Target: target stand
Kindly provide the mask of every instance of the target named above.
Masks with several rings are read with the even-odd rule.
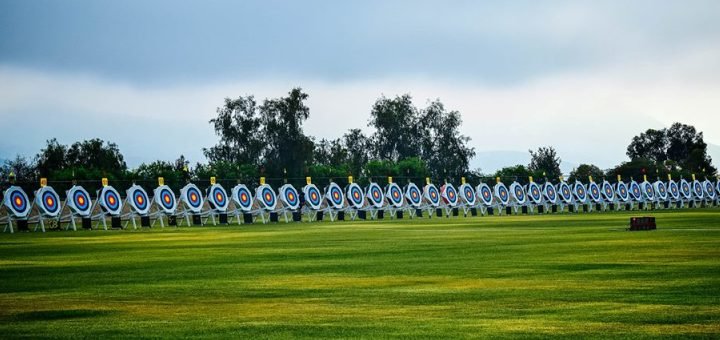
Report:
[[[330,221],[341,220],[345,220],[345,216],[346,212],[352,211],[352,207],[348,206],[346,208],[345,203],[346,197],[339,185],[331,181],[325,189],[325,201],[326,206],[323,211],[327,212],[330,218]],[[360,198],[364,195],[360,194]]]
[[[542,194],[542,190],[538,184],[532,180],[532,177],[530,177],[530,182],[526,185],[525,189],[528,200],[527,205],[530,214],[535,214],[536,209],[538,213],[543,213],[546,211],[545,207],[543,203]]]
[[[476,193],[474,189],[471,185],[467,183],[462,183],[458,188],[460,195],[461,199],[459,207],[463,210],[463,216],[467,217],[469,213],[472,216],[477,216],[478,212],[478,201]]]
[[[701,207],[705,201],[705,193],[703,187],[703,186],[699,180],[695,179],[695,177],[693,174],[693,180],[691,184],[692,190],[692,205],[695,207]]]
[[[646,210],[646,205],[644,200],[643,195],[642,189],[639,183],[631,179],[630,183],[628,185],[628,189],[631,200],[635,203],[638,210]]]
[[[619,209],[619,206],[616,201],[616,194],[612,184],[606,180],[603,180],[601,187],[601,191],[603,199],[602,208],[603,206],[603,211],[611,211]]]
[[[368,201],[369,205],[370,218],[376,220],[384,218],[384,205],[385,199],[384,194],[380,186],[376,182],[371,182],[366,189],[366,197]]]
[[[177,226],[181,226],[184,220],[187,226],[196,225],[204,226],[203,215],[204,199],[198,187],[192,183],[187,183],[180,191],[180,202],[182,203],[177,206],[177,215],[180,219]]]
[[[690,206],[692,201],[692,190],[690,184],[685,179],[681,179],[678,184],[679,188],[680,196],[680,203],[679,207],[682,208],[686,206]]]
[[[256,190],[256,200],[261,208],[258,212],[258,216],[260,217],[263,224],[270,222],[277,222],[277,212],[275,211],[277,204],[277,196],[271,186],[267,184],[261,184]]]
[[[574,204],[573,196],[571,186],[561,178],[559,182],[556,187],[556,191],[558,194],[559,211],[565,212],[565,207],[568,207],[568,211],[573,212],[577,210]]]
[[[149,217],[154,219],[152,223],[152,227],[159,221],[161,228],[165,227],[166,220],[169,227],[172,225],[177,226],[176,212],[177,208],[177,203],[175,195],[171,188],[166,185],[161,185],[153,190],[153,201],[149,213]]]
[[[250,224],[254,222],[256,217],[260,212],[260,210],[255,203],[253,195],[246,185],[242,184],[237,184],[231,191],[232,196],[231,205],[228,209],[230,216],[234,217],[237,224]]]
[[[349,211],[351,220],[355,220],[356,218],[365,219],[367,218],[367,210],[370,209],[366,200],[366,196],[362,188],[356,183],[351,183],[345,188]]]
[[[31,211],[31,204],[26,193],[19,186],[11,186],[3,192],[3,206],[4,208],[2,212],[5,214],[0,215],[0,223],[5,224],[4,232],[14,233],[13,223],[18,224],[18,229],[28,222],[28,216]]]
[[[604,211],[603,200],[600,186],[595,182],[592,177],[589,177],[586,194],[587,194],[588,203],[589,207],[589,211]]]
[[[424,202],[422,205],[422,210],[427,211],[428,215],[428,218],[432,218],[434,215],[438,217],[442,217],[442,210],[440,206],[441,197],[439,189],[433,184],[428,182],[423,189]]]
[[[453,185],[449,183],[446,183],[440,187],[441,199],[441,205],[444,211],[446,217],[455,216],[459,216],[459,209],[458,207],[459,203],[459,199],[457,191]]]
[[[206,201],[209,207],[209,208],[203,215],[208,219],[212,220],[213,225],[221,224],[228,225],[228,209],[230,202],[228,198],[226,190],[219,183],[213,183],[206,191]]]
[[[385,189],[385,197],[387,201],[388,211],[391,218],[398,219],[402,219],[404,216],[405,202],[402,190],[397,183],[393,183],[390,179],[389,182]]]
[[[296,189],[290,184],[285,184],[278,189],[278,194],[280,198],[280,206],[277,208],[276,213],[281,213],[284,217],[286,224],[292,221],[297,222],[301,222],[300,201],[300,197]]]
[[[420,190],[415,183],[409,182],[404,188],[406,203],[407,201],[406,210],[408,215],[411,219],[416,217],[421,218],[423,213],[422,207],[423,199],[422,194]]]
[[[634,210],[634,202],[629,191],[628,185],[621,180],[619,180],[616,185],[616,191],[615,189],[617,200],[619,205],[618,209],[624,208],[624,210],[629,211]]]
[[[655,208],[662,209],[668,209],[670,206],[670,200],[667,185],[658,178],[652,185],[654,189],[656,196],[657,203]]]
[[[88,229],[92,229],[92,216],[91,216],[93,205],[89,193],[81,186],[75,185],[66,191],[66,198],[61,208],[59,222],[67,222],[66,231],[71,227],[75,232],[77,229],[76,218],[79,218],[82,222],[82,227]],[[64,213],[68,210],[67,214]]]
[[[123,206],[128,211],[122,214],[122,218],[126,220],[125,225],[125,229],[132,221],[133,229],[137,229],[136,218],[139,218],[141,222],[141,227],[150,227],[149,214],[151,203],[145,190],[141,187],[135,184],[126,190],[126,197]]]
[[[93,219],[97,221],[96,227],[99,228],[102,223],[103,230],[107,230],[107,219],[110,218],[111,222],[111,228],[122,228],[121,220],[123,208],[123,203],[117,190],[110,185],[106,185],[97,191],[97,198],[91,210],[94,215],[91,214]]]
[[[712,206],[716,205],[717,199],[717,195],[715,192],[715,188],[713,184],[710,180],[706,179],[702,184],[704,189],[704,193],[706,206]]]
[[[573,186],[573,191],[572,189],[574,199],[573,202],[574,212],[579,213],[581,208],[583,212],[588,212],[590,208],[587,203],[587,199],[588,197],[586,188],[584,184],[577,179]]]
[[[645,179],[640,185],[642,193],[642,199],[645,204],[643,206],[645,210],[651,210],[656,208],[659,203],[657,197],[653,184],[649,182]]]
[[[556,187],[545,177],[545,182],[542,186],[542,194],[544,199],[543,202],[543,209],[548,213],[557,213],[559,209],[558,210],[558,206],[559,201],[558,194]]]
[[[668,208],[679,208],[682,206],[682,202],[681,195],[678,183],[668,176],[667,186],[668,196]]]
[[[496,204],[496,208],[498,212],[498,215],[508,215],[512,214],[512,208],[510,200],[510,193],[506,185],[498,178],[494,187],[495,200]]]
[[[43,186],[34,192],[35,198],[31,206],[31,210],[29,214],[28,223],[35,224],[35,231],[37,231],[38,227],[45,233],[45,221],[56,221],[58,222],[61,209],[61,203],[59,196],[51,186]]]
[[[527,213],[528,209],[526,205],[527,201],[527,197],[526,192],[522,185],[516,181],[513,181],[510,186],[509,190],[511,194],[511,200],[510,205],[514,214]]]
[[[322,194],[318,188],[308,180],[308,183],[301,189],[304,197],[304,204],[301,209],[307,220],[311,222],[324,220],[325,212],[333,210],[327,208],[330,207],[324,202]]]
[[[489,185],[488,184],[480,182],[476,188],[476,195],[479,199],[480,204],[478,206],[480,210],[481,215],[492,215],[495,213],[493,207],[495,203],[493,193]]]

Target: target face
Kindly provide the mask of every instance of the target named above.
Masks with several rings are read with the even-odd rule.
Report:
[[[570,203],[572,200],[572,192],[570,186],[570,185],[565,182],[562,182],[558,184],[558,190],[560,194],[560,198],[567,203]]]
[[[611,202],[614,201],[615,196],[615,192],[611,184],[607,181],[603,181],[602,188],[602,193],[606,200]]]
[[[717,180],[715,186],[717,193],[718,194],[720,194],[720,180]]]
[[[656,181],[654,184],[654,188],[657,195],[660,200],[666,200],[668,195],[666,184],[661,181]]]
[[[267,184],[262,185],[256,189],[256,193],[258,201],[261,202],[265,209],[270,211],[274,210],[277,204],[276,195],[272,188]]]
[[[680,182],[680,192],[682,196],[686,199],[690,199],[691,197],[691,190],[690,185],[686,180],[682,179]]]
[[[82,216],[86,216],[90,214],[91,206],[91,202],[90,197],[88,193],[85,189],[80,186],[74,186],[67,192],[68,202],[68,206],[78,214]]]
[[[477,200],[475,192],[473,188],[469,184],[465,183],[460,186],[459,189],[462,193],[463,200],[465,201],[467,205],[471,206],[475,205]]]
[[[388,198],[391,204],[395,206],[396,207],[401,207],[403,203],[403,197],[402,192],[399,186],[395,183],[391,183],[388,185],[387,194]]]
[[[5,192],[5,204],[9,209],[12,214],[16,217],[22,218],[27,216],[30,211],[29,201],[27,196],[25,192],[19,187],[15,186],[10,186]]]
[[[201,212],[203,204],[203,199],[200,191],[195,184],[190,183],[181,189],[181,195],[182,199],[185,203],[189,209],[195,213]]]
[[[679,199],[680,195],[680,193],[678,185],[675,181],[670,180],[668,183],[668,191],[671,197],[676,200]]]
[[[701,183],[697,180],[694,180],[692,184],[693,191],[696,198],[702,199],[704,196],[703,188]]]
[[[655,191],[653,187],[649,182],[646,181],[642,183],[642,187],[643,193],[646,199],[650,201],[656,200],[655,199]]]
[[[430,204],[434,207],[435,207],[439,206],[440,200],[440,195],[439,191],[435,185],[433,184],[429,184],[425,186],[424,193],[426,198]]]
[[[630,193],[634,200],[638,201],[642,199],[642,191],[639,184],[637,182],[633,181],[630,183],[630,187],[629,189]]]
[[[250,191],[246,186],[242,184],[237,184],[232,190],[232,196],[235,203],[241,210],[247,212],[251,210],[253,203],[253,197]]]
[[[476,189],[478,195],[482,201],[482,203],[488,206],[492,205],[493,201],[493,196],[492,192],[490,188],[487,184],[483,183],[480,183]]]
[[[60,205],[60,201],[59,196],[52,187],[46,186],[39,189],[35,194],[36,204],[42,211],[44,215],[53,217],[59,215]]]
[[[318,188],[313,184],[309,184],[303,187],[303,192],[305,196],[305,200],[308,205],[314,210],[319,209],[322,202],[322,196]]]
[[[581,182],[577,181],[574,185],[574,191],[575,197],[582,203],[586,202],[587,194],[585,187]]]
[[[592,201],[597,202],[595,203],[600,203],[601,199],[600,187],[599,186],[596,182],[590,182],[588,185],[587,189],[588,191],[588,195]]]
[[[495,184],[495,194],[498,198],[499,199],[501,204],[506,205],[509,203],[509,193],[507,188],[502,182]]]
[[[703,183],[703,185],[705,188],[705,194],[706,194],[708,199],[714,199],[715,197],[715,193],[713,185],[709,180],[705,180]]]
[[[382,191],[380,187],[377,183],[370,183],[367,190],[367,195],[371,203],[377,208],[379,208],[383,206],[384,196]]]
[[[100,205],[104,207],[110,214],[115,215],[120,214],[122,206],[119,193],[111,186],[106,186],[101,189],[100,195]]]
[[[154,199],[156,203],[165,213],[170,214],[174,214],[176,209],[176,201],[174,193],[167,185],[157,187],[154,191]]]
[[[417,207],[421,206],[420,205],[422,200],[422,196],[420,191],[418,187],[413,183],[409,183],[406,188],[406,192],[405,196],[412,206]]]
[[[543,190],[544,196],[549,202],[553,204],[556,202],[557,198],[557,192],[555,187],[550,182],[546,182],[544,185]]]
[[[279,190],[281,197],[282,201],[291,209],[296,210],[299,206],[299,196],[297,190],[293,186],[289,184],[284,184]]]
[[[362,208],[364,204],[364,196],[363,191],[358,184],[352,182],[347,188],[347,193],[348,201],[356,208]]]
[[[517,203],[522,204],[524,204],[526,199],[526,194],[524,188],[517,182],[513,182],[510,187],[510,191],[512,192],[513,196],[517,202]]]
[[[130,206],[136,211],[141,214],[146,214],[149,209],[148,195],[143,188],[137,185],[134,185],[126,190],[126,194],[129,199]]]
[[[625,202],[629,200],[629,194],[627,186],[624,182],[619,182],[617,185],[617,190],[616,190],[618,197],[621,201]]]
[[[540,187],[537,183],[533,182],[532,182],[528,184],[527,189],[528,196],[533,203],[537,204],[541,203],[542,197],[542,195]]]
[[[342,209],[345,198],[343,193],[339,186],[335,183],[331,183],[328,187],[326,192],[326,196],[328,200],[332,205],[336,209]]]
[[[227,198],[227,194],[224,188],[219,184],[213,184],[208,190],[208,201],[214,206],[216,210],[225,212],[229,204],[229,202]]]
[[[456,205],[458,201],[457,192],[455,188],[450,184],[445,184],[442,188],[442,196],[446,203],[450,205],[450,206],[454,206]]]

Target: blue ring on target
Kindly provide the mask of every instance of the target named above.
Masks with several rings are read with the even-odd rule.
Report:
[[[185,195],[190,206],[194,208],[199,208],[202,206],[202,202],[201,195],[199,191],[196,187],[193,186],[188,188]]]
[[[211,186],[210,194],[210,198],[213,204],[216,208],[223,209],[227,207],[228,203],[227,194],[222,186],[217,184]]]
[[[390,200],[394,205],[398,206],[402,204],[402,192],[399,187],[396,183],[390,183],[388,187],[388,195],[390,199]]]
[[[120,199],[118,194],[113,188],[108,186],[103,189],[102,199],[105,206],[109,211],[116,212],[120,209]]]
[[[357,208],[360,208],[363,204],[364,203],[363,199],[364,195],[362,190],[357,183],[353,183],[349,185],[348,190],[348,198],[353,205]]]
[[[667,189],[665,184],[661,181],[657,181],[654,185],[656,192],[661,200],[666,200],[667,198]]]
[[[318,208],[322,202],[321,198],[321,194],[318,188],[312,184],[307,186],[305,190],[305,194],[306,200],[310,206],[314,208]]]
[[[336,208],[342,208],[343,202],[344,197],[342,191],[338,185],[334,183],[331,183],[327,190],[329,190],[327,192],[329,196],[330,201],[335,207]]]
[[[377,183],[371,183],[368,187],[368,195],[373,204],[377,206],[382,204],[383,199],[384,199],[382,191]]]
[[[572,192],[569,185],[565,182],[561,182],[559,185],[559,189],[561,198],[565,201],[569,203],[572,199]]]
[[[59,197],[55,191],[46,189],[42,191],[41,197],[41,204],[44,210],[49,214],[53,214],[59,210]],[[44,188],[49,188],[48,186]]]
[[[590,198],[594,201],[597,202],[601,201],[600,188],[597,183],[593,181],[588,184],[588,189]]]
[[[74,205],[78,210],[83,211],[90,209],[90,201],[89,196],[81,187],[73,192],[72,199],[72,201]]]
[[[544,186],[544,192],[545,196],[551,203],[555,203],[555,202],[557,198],[557,193],[555,188],[550,182],[546,182]]]
[[[248,188],[244,186],[241,186],[237,188],[236,193],[236,198],[237,198],[236,202],[244,209],[250,209],[252,206],[252,195]]]
[[[422,197],[421,193],[419,189],[414,183],[410,183],[407,188],[406,191],[406,196],[411,204],[416,207],[420,205],[422,201]]]
[[[451,205],[452,205],[456,204],[458,199],[457,197],[457,193],[454,187],[450,184],[446,184],[444,187],[445,193],[446,198]]]
[[[9,193],[8,196],[10,200],[11,206],[14,214],[18,215],[22,215],[26,214],[29,206],[27,197],[20,187],[12,187],[8,189]]]
[[[132,202],[133,200],[135,206],[140,210],[145,210],[148,206],[148,200],[147,196],[144,191],[140,190],[135,190],[132,195]]]
[[[493,196],[492,191],[488,185],[484,183],[483,183],[478,186],[478,191],[480,192],[480,196],[482,200],[485,205],[491,205],[493,200]]]
[[[175,199],[174,194],[169,188],[165,187],[160,190],[159,194],[160,198],[160,203],[162,207],[168,210],[173,210],[175,207]]]
[[[436,206],[439,204],[440,196],[439,190],[437,188],[434,184],[430,184],[426,186],[427,195],[426,195],[428,199],[432,205]]]

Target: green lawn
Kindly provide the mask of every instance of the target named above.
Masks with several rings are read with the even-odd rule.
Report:
[[[0,337],[177,337],[181,336],[238,337],[514,337],[720,337],[720,209],[652,212],[658,219],[659,231],[626,232],[629,213],[424,219],[418,220],[284,224],[219,227],[188,227],[130,231],[92,231],[0,234]]]

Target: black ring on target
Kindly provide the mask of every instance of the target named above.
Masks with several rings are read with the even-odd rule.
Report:
[[[219,208],[224,208],[227,204],[227,198],[226,193],[222,187],[218,185],[214,186],[211,192],[211,196],[213,200],[214,205]]]
[[[337,207],[341,207],[343,203],[343,197],[342,190],[336,185],[330,185],[328,191],[331,203],[335,206]]]
[[[489,187],[490,186],[484,185],[482,185],[479,190],[481,195],[480,194],[481,198],[486,205],[488,205],[492,204],[492,198],[493,200],[492,192]]]
[[[550,183],[546,183],[545,186],[545,192],[546,196],[551,202],[555,202],[557,197],[557,194],[554,186]]]
[[[90,207],[90,202],[89,197],[83,190],[79,189],[74,191],[72,199],[73,199],[73,203],[77,209],[81,211],[85,211],[89,209]]]
[[[146,194],[141,190],[135,190],[132,195],[132,199],[136,207],[140,210],[145,210],[148,206],[148,199]]]
[[[408,197],[411,203],[416,206],[420,204],[421,202],[421,194],[419,189],[416,185],[412,184],[414,185],[409,185],[407,190],[408,194]]]
[[[261,193],[261,199],[266,206],[269,207],[274,207],[275,203],[275,195],[271,188],[266,186],[262,188]]]
[[[162,188],[159,193],[160,197],[160,202],[163,208],[168,209],[166,210],[171,210],[175,208],[175,199],[174,195],[170,190],[169,188]]]
[[[245,187],[244,186],[237,189],[237,198],[239,203],[241,207],[247,209],[251,208],[252,204],[251,195],[250,190]]]
[[[597,202],[601,199],[600,194],[600,189],[596,182],[590,182],[588,186],[588,187],[590,194],[591,199]]]
[[[357,207],[363,204],[363,193],[361,189],[358,185],[354,183],[350,185],[348,195],[349,200]]]
[[[438,205],[440,197],[438,189],[433,185],[429,185],[427,189],[430,202],[434,205]]]
[[[447,197],[449,203],[454,204],[458,203],[457,202],[457,193],[454,187],[453,186],[448,184],[448,185],[445,186],[446,197]]]
[[[27,211],[28,205],[27,198],[19,188],[15,187],[10,189],[9,197],[11,202],[12,209],[13,207],[14,212],[21,215]]]
[[[199,191],[196,187],[189,187],[186,191],[186,196],[187,200],[191,207],[196,208],[200,208],[202,204],[201,197],[201,195]]]
[[[402,202],[402,193],[400,189],[397,184],[393,183],[389,186],[388,192],[389,191],[390,200],[396,205],[400,205]]]
[[[54,191],[50,190],[43,190],[41,197],[41,203],[45,211],[51,214],[53,214],[59,210],[59,197]]]
[[[309,186],[307,189],[306,199],[310,204],[311,206],[316,207],[320,205],[321,203],[321,196],[318,188],[314,186]]]
[[[120,207],[120,201],[119,197],[116,192],[108,187],[104,191],[102,199],[107,209],[113,212],[116,212]]]
[[[476,199],[475,193],[473,189],[470,185],[463,185],[462,188],[464,196],[465,199],[468,204],[474,204]]]
[[[693,182],[693,188],[694,192],[697,197],[702,198],[703,196],[703,190],[702,186],[699,181],[697,181],[697,180]]]

